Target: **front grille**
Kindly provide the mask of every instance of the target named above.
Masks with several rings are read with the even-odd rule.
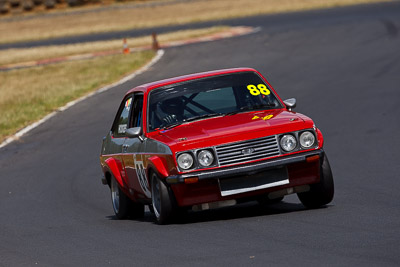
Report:
[[[242,163],[259,159],[271,157],[280,155],[280,152],[276,136],[270,136],[228,144],[222,145],[216,147],[216,151],[218,158],[220,166],[224,166],[233,164]]]

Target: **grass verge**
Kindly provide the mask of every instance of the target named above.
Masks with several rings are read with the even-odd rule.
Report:
[[[123,54],[101,57],[89,60],[75,61],[27,69],[16,70],[5,72],[0,72],[0,108],[1,112],[0,121],[0,143],[8,136],[31,123],[41,118],[59,107],[96,89],[119,79],[123,76],[134,71],[149,62],[155,54],[153,51],[144,51],[126,55]]]
[[[195,1],[173,2],[166,4],[159,4],[131,7],[126,4],[126,8],[107,8],[93,12],[78,12],[52,13],[58,15],[48,16],[34,16],[30,18],[7,20],[0,20],[0,43],[7,43],[20,41],[44,39],[65,36],[122,30],[140,28],[145,28],[165,25],[182,24],[186,23],[248,16],[262,14],[268,14],[334,7],[367,3],[382,2],[388,2],[391,0],[278,0],[236,0],[232,1],[222,0],[199,0]],[[148,1],[151,2],[157,2],[161,3],[161,1]]]

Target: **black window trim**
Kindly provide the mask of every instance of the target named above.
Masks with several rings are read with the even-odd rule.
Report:
[[[132,104],[130,112],[128,119],[128,128],[131,128],[132,126],[132,116],[134,115],[132,115],[134,108],[135,97],[136,98],[138,98],[138,96],[142,96],[142,115],[141,122],[142,126],[141,126],[143,129],[143,121],[144,113],[143,115],[144,99],[144,93],[142,92],[134,92],[133,95],[132,100]]]
[[[133,94],[128,94],[130,95],[125,96],[121,102],[117,113],[115,117],[110,131],[112,136],[116,138],[122,138],[126,136],[115,136],[114,133],[118,123],[118,121],[120,117],[123,110],[123,106],[124,106],[127,100],[127,99],[131,97],[133,100]],[[131,115],[128,115],[128,122],[129,120],[129,116]]]
[[[128,121],[128,129],[131,125],[132,121],[131,122],[132,116],[133,104],[136,96],[141,95],[143,98],[143,102],[144,100],[144,96],[143,92],[134,92],[130,94],[125,96],[121,102],[116,116],[115,117],[110,131],[112,136],[116,138],[124,138],[127,136],[123,135],[119,136],[115,136],[114,133],[115,128],[118,123],[119,117],[120,117],[123,110],[123,107],[128,98],[132,97],[130,112],[129,110]],[[143,112],[142,114],[142,126],[143,124]],[[144,106],[144,101],[143,104]]]

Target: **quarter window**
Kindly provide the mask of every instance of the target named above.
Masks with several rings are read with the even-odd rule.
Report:
[[[125,132],[128,127],[129,118],[129,114],[132,104],[132,96],[129,96],[123,103],[118,114],[117,119],[114,124],[114,126],[112,130],[114,136],[119,137],[124,136]]]
[[[142,127],[143,100],[143,95],[135,95],[134,100],[132,114],[132,118],[130,127]]]

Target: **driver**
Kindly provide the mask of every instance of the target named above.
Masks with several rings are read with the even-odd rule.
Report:
[[[166,125],[180,121],[184,120],[183,112],[184,114],[183,101],[181,97],[175,97],[177,98],[173,98],[165,100],[161,103],[160,107],[162,111],[166,114],[166,116],[162,118],[163,124]]]

